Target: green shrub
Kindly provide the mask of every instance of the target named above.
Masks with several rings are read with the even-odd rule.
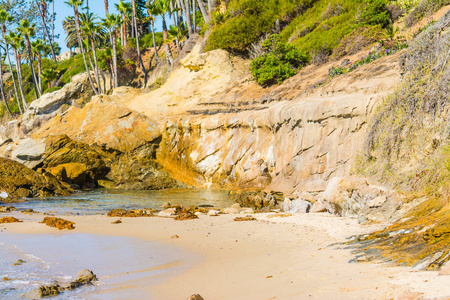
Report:
[[[219,12],[215,12],[212,22],[214,26],[206,44],[205,50],[208,51],[216,49],[224,49],[236,53],[241,53],[246,54],[250,48],[251,44],[259,40],[263,34],[269,32],[274,25],[276,20],[282,20],[284,16],[289,15],[297,11],[300,7],[304,7],[311,4],[314,0],[267,0],[263,1],[257,0],[230,0],[227,12],[223,14]]]
[[[266,39],[262,45],[263,48],[267,53],[254,59],[250,66],[252,74],[259,84],[266,86],[277,83],[280,84],[285,80],[291,77],[297,73],[297,69],[299,68],[308,62],[308,57],[293,46],[282,42],[280,35],[272,35],[267,39]]]

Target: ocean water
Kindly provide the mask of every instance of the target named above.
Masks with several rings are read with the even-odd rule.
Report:
[[[124,209],[137,209],[144,208],[161,209],[161,205],[167,202],[174,205],[182,205],[187,207],[193,205],[210,205],[219,208],[229,207],[234,203],[227,191],[221,190],[191,189],[170,189],[154,191],[130,191],[116,190],[98,189],[92,191],[76,193],[69,197],[56,197],[31,199],[24,202],[13,203],[12,205],[20,210],[25,209],[32,209],[39,212],[51,212],[63,214],[70,213],[85,215],[100,214],[104,214],[113,209],[123,208]]]
[[[194,255],[169,246],[133,238],[95,235],[64,231],[49,235],[37,234],[31,235],[13,234],[0,227],[0,299],[21,299],[22,295],[42,285],[48,285],[55,282],[62,283],[70,282],[78,272],[84,269],[91,269],[101,280],[95,284],[59,294],[51,299],[152,299],[148,289],[148,282],[156,282],[190,267],[197,259]],[[180,204],[185,206],[196,205],[209,205],[219,208],[231,206],[233,202],[226,191],[193,189],[176,189],[178,190],[142,191],[97,190],[77,193],[70,197],[58,197],[35,199],[11,204],[20,210],[30,208],[39,212],[68,213],[84,215],[103,214],[112,209],[121,208],[127,209],[150,208],[160,208],[163,203]],[[20,265],[12,265],[20,259],[26,262]]]

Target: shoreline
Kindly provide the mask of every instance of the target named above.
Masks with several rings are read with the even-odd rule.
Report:
[[[37,223],[43,220],[43,215],[25,215],[19,212],[1,215],[14,215],[25,222],[4,224],[0,228],[11,234],[44,234],[58,236],[72,234],[92,234],[104,237],[127,237],[164,245],[181,251],[186,258],[178,272],[169,272],[167,277],[155,283],[153,278],[129,280],[122,286],[114,286],[119,291],[124,288],[146,286],[145,290],[156,299],[185,299],[194,294],[200,294],[205,300],[212,299],[401,299],[406,295],[416,295],[414,299],[421,299],[419,294],[426,298],[450,297],[450,288],[444,285],[450,276],[439,276],[437,272],[418,272],[406,267],[397,267],[384,263],[348,263],[354,257],[349,249],[331,245],[344,242],[351,235],[369,233],[381,228],[381,224],[368,226],[358,225],[357,220],[336,217],[328,214],[306,214],[283,218],[270,218],[270,214],[254,214],[258,221],[234,222],[236,215],[226,214],[215,217],[202,215],[197,220],[181,221],[156,217],[142,218],[121,218],[122,224],[110,224],[120,218],[112,218],[101,215],[82,216],[62,215],[57,216],[76,222],[74,231],[62,231]],[[91,298],[101,297],[94,293]],[[173,239],[174,234],[180,237]]]

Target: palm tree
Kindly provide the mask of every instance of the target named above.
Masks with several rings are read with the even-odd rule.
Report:
[[[52,55],[54,61],[56,62],[56,57],[55,52],[53,46],[53,40],[48,31],[47,25],[46,22],[48,10],[47,7],[47,0],[40,0],[40,4],[38,1],[39,0],[35,0],[38,7],[42,22],[42,26],[44,31],[44,36],[47,36],[48,39],[51,47]],[[54,17],[53,15],[52,18]]]
[[[117,10],[120,14],[122,18],[121,42],[121,46],[126,46],[127,42],[128,33],[127,30],[128,24],[128,20],[130,16],[132,13],[132,7],[131,3],[125,2],[121,0],[120,0],[119,4],[116,4],[116,8]]]
[[[42,94],[41,76],[42,72],[42,54],[45,48],[44,43],[41,39],[37,39],[36,41],[32,42],[32,50],[33,56],[37,57],[38,65],[38,83],[39,89],[41,92]]]
[[[58,76],[58,72],[54,69],[45,69],[40,76],[41,76],[41,78],[47,81],[48,85],[48,89],[52,88],[52,83]]]
[[[205,24],[210,22],[210,17],[206,10],[204,5],[203,0],[197,0],[200,10],[204,20]],[[196,14],[194,10],[194,12],[194,19],[196,18],[195,16]],[[196,0],[192,0],[194,1]]]
[[[156,45],[155,30],[154,21],[156,20],[156,16],[161,15],[160,6],[155,3],[157,1],[150,2],[152,1],[148,1],[146,6],[148,13],[151,26],[152,35],[153,39],[153,45],[155,54],[155,58],[158,65],[161,63]]]
[[[79,12],[78,7],[84,3],[84,0],[67,0],[65,3],[73,7],[74,13],[74,19],[76,27],[78,43],[79,46],[82,54],[85,67],[88,77],[89,81],[94,92],[94,93],[98,95],[99,93],[95,86],[94,85],[87,63],[83,45],[81,38],[81,32],[79,20]]]
[[[24,42],[22,37],[19,32],[15,31],[17,32],[10,32],[8,36],[6,36],[6,39],[8,43],[12,46],[15,58],[16,66],[16,70],[18,78],[19,84],[19,88],[22,100],[22,102],[24,110],[28,109],[28,105],[25,99],[25,93],[23,89],[23,81],[21,63],[21,56],[20,51],[17,51],[20,49],[24,47]]]
[[[106,19],[103,20],[105,26],[110,30],[111,36],[111,43],[113,52],[112,55],[113,71],[112,69],[113,82],[114,88],[118,87],[118,81],[117,60],[117,28],[120,27],[121,23],[121,17],[118,15],[112,14],[108,14],[106,18]]]
[[[21,114],[23,114],[22,107],[20,103],[19,94],[16,81],[12,67],[12,65],[9,52],[9,45],[7,41],[6,40],[7,38],[6,33],[7,29],[6,25],[12,22],[13,18],[9,13],[4,10],[0,10],[0,22],[1,26],[2,36],[5,42],[5,49],[6,55],[8,59],[9,70],[13,81],[13,85],[16,99],[20,113]]]
[[[38,88],[38,83],[34,68],[32,50],[30,38],[33,38],[35,35],[35,24],[30,24],[29,20],[25,19],[21,21],[19,26],[17,29],[24,37],[25,39],[28,56],[31,70],[34,89],[36,97],[37,98],[41,97],[41,92]]]
[[[2,63],[1,52],[0,55],[0,89],[2,100],[8,113],[10,117],[12,117],[12,113],[8,105],[7,100],[5,94],[5,92],[3,82],[3,76]]]
[[[82,23],[82,27],[84,35],[88,38],[91,44],[92,54],[93,52],[94,70],[95,76],[99,93],[103,93],[102,92],[100,84],[99,70],[98,65],[97,54],[95,42],[95,37],[99,35],[100,32],[101,34],[102,29],[99,24],[94,21],[94,18],[89,18],[86,22]]]
[[[184,4],[183,4],[183,0],[180,0],[182,7],[182,8],[184,12],[187,25],[188,29],[189,36],[192,36],[193,34],[191,19],[191,15],[190,10],[189,0],[184,0]],[[184,8],[183,6],[184,5]]]
[[[109,14],[109,7],[108,0],[104,0],[105,10],[106,16],[110,15]]]
[[[169,39],[167,27],[165,18],[166,14],[170,12],[170,0],[158,0],[158,4],[160,7],[160,13],[162,17],[163,35],[164,44],[165,48],[166,56],[168,61],[168,65],[172,65],[173,63],[173,57],[169,46],[168,39]]]
[[[139,62],[140,66],[144,76],[144,87],[145,87],[147,83],[148,75],[147,71],[143,63],[140,50],[139,39],[139,35],[137,26],[136,13],[136,1],[134,0],[132,0],[132,11],[133,9],[132,15],[133,25],[136,36],[136,46]]]

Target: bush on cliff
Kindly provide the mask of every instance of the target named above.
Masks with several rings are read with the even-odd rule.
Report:
[[[403,63],[403,67],[405,74],[403,81],[394,93],[387,97],[377,111],[372,121],[371,128],[366,143],[365,152],[359,164],[359,172],[366,175],[374,175],[391,184],[414,191],[424,193],[430,193],[437,196],[450,194],[450,186],[447,181],[450,176],[450,154],[448,137],[450,128],[449,114],[450,108],[450,67],[447,60],[450,49],[450,34],[445,33],[450,19],[449,13],[444,18],[419,35],[412,43]]]
[[[247,54],[250,48],[251,44],[259,40],[263,34],[271,31],[275,24],[276,20],[287,21],[294,16],[304,11],[313,5],[312,4],[318,0],[267,0],[263,1],[255,0],[231,0],[228,4],[228,8],[226,12],[222,13],[218,11],[214,14],[212,22],[214,26],[206,45],[205,50],[224,49],[234,53]]]
[[[259,84],[266,86],[277,83],[280,84],[286,79],[291,77],[297,73],[298,68],[299,68],[308,62],[308,57],[291,45],[281,42],[281,35],[272,35],[263,42],[262,48],[267,52],[263,55],[255,58],[250,65],[252,74]]]

